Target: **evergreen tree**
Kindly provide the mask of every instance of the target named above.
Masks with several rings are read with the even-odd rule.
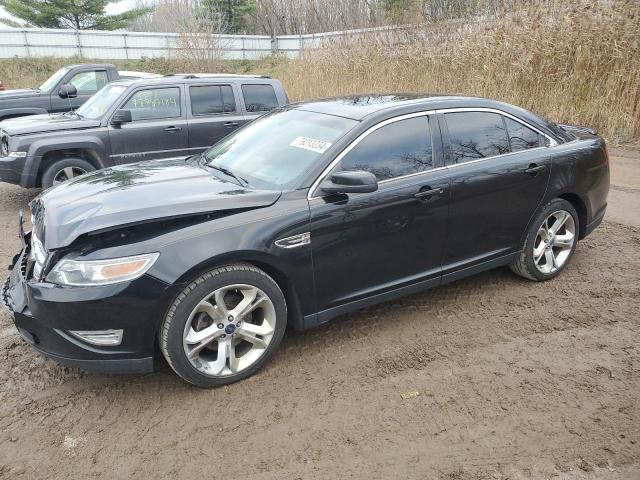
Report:
[[[105,13],[105,8],[111,0],[0,0],[0,4],[8,13],[24,22],[22,26],[52,28],[65,28],[81,30],[93,29],[98,30],[114,30],[127,27],[134,20],[150,11],[146,8],[135,8],[119,14],[109,15]],[[0,22],[16,27],[16,22],[8,19],[0,19]]]
[[[255,0],[202,0],[203,9],[205,10],[204,15],[211,20],[216,20],[223,26],[227,33],[247,33],[248,27],[247,19],[250,14],[254,12],[256,7]]]

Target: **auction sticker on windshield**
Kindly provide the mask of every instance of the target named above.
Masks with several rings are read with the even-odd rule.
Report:
[[[321,140],[307,137],[299,136],[289,145],[292,146],[309,150],[319,153],[324,153],[331,145],[331,143]]]

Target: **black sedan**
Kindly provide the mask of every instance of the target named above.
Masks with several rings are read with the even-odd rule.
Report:
[[[609,185],[609,166],[605,142],[590,129],[557,125],[522,109],[486,99],[446,96],[368,95],[292,104],[254,121],[198,156],[111,167],[78,177],[44,192],[31,203],[32,231],[23,234],[24,246],[2,291],[21,335],[39,351],[61,362],[103,372],[147,372],[161,353],[178,375],[196,386],[216,386],[246,378],[262,366],[276,351],[288,325],[295,329],[310,329],[348,311],[416,292],[505,264],[519,275],[535,282],[554,278],[566,267],[579,241],[596,228],[604,216]]]

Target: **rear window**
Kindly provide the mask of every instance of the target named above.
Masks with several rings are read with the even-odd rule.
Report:
[[[242,91],[246,109],[249,112],[257,112],[273,110],[279,106],[275,92],[272,85],[242,85]]]
[[[541,135],[521,123],[506,117],[505,120],[509,137],[512,152],[515,152],[538,147],[543,145]]]
[[[193,115],[207,115],[233,112],[237,109],[232,89],[230,85],[209,85],[207,86],[194,86],[190,87],[191,108]]]
[[[478,159],[504,154],[510,151],[506,128],[501,115],[493,113],[481,112],[458,112],[445,114],[447,126],[449,133],[454,163],[462,163]]]

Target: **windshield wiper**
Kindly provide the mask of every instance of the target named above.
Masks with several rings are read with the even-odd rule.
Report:
[[[217,170],[235,179],[242,187],[247,187],[248,185],[248,181],[243,178],[239,176],[229,169],[215,164],[206,164],[211,168]]]

